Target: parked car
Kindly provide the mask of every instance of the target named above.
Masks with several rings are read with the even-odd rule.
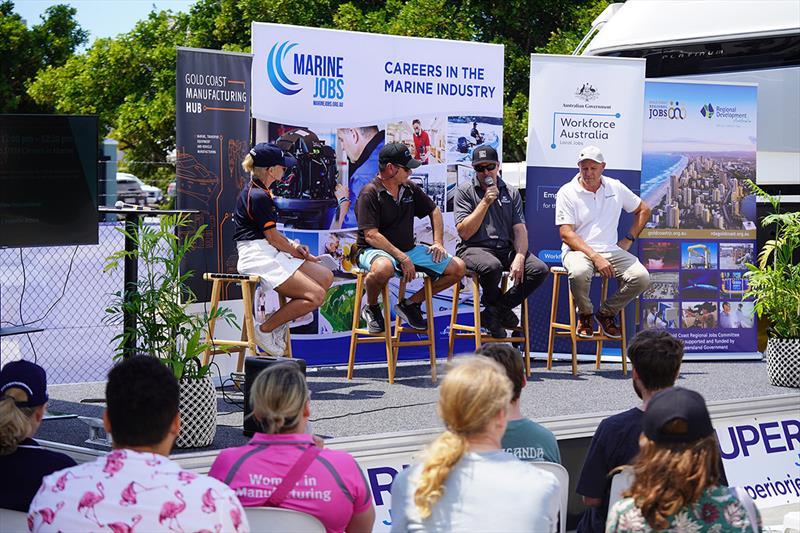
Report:
[[[117,185],[117,199],[129,204],[143,205],[147,205],[147,195],[142,188],[139,180],[134,175],[123,173],[117,173],[116,177]]]
[[[118,172],[117,175],[118,191],[121,178],[123,181],[132,180],[139,185],[139,189],[144,194],[147,205],[154,205],[163,201],[164,197],[163,193],[160,188],[146,184],[139,178],[132,174]]]

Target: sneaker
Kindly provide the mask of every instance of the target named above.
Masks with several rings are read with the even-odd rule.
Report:
[[[488,306],[481,313],[481,325],[488,331],[490,336],[494,338],[506,338],[507,333],[501,322],[501,318],[497,315],[499,314],[496,308]]]
[[[287,325],[283,324],[271,332],[265,332],[261,331],[259,325],[254,328],[255,342],[263,351],[272,356],[281,356],[285,354],[286,348],[285,329]]]
[[[576,335],[581,338],[592,338],[594,335],[593,323],[592,322],[593,314],[589,313],[590,314],[579,314],[579,320]]]
[[[382,315],[380,306],[376,304],[377,305],[368,305],[363,308],[361,312],[361,318],[366,322],[369,333],[374,334],[382,333],[385,328],[383,315]]]
[[[423,316],[421,310],[421,304],[412,302],[408,299],[405,299],[394,306],[395,313],[401,317],[412,328],[420,330],[426,330],[428,326],[427,320]]]
[[[596,316],[602,330],[605,335],[610,338],[617,339],[621,339],[621,332],[620,328],[616,325],[615,319],[613,315],[607,315],[599,313]]]

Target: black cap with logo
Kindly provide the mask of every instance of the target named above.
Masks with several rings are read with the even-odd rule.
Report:
[[[391,163],[395,165],[406,167],[411,169],[419,167],[421,163],[420,161],[413,158],[409,149],[404,143],[393,142],[385,145],[379,152],[379,163],[384,164]]]

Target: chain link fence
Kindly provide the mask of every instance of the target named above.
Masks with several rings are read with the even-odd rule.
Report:
[[[19,359],[33,360],[47,370],[49,383],[72,383],[103,380],[113,363],[116,343],[112,339],[122,331],[121,319],[115,323],[109,323],[105,309],[111,303],[114,293],[123,289],[123,267],[103,274],[103,266],[107,256],[124,248],[124,237],[116,228],[121,228],[123,223],[99,223],[99,244],[85,246],[0,249],[0,318],[3,327],[20,326],[24,325],[45,328],[41,332],[19,335],[5,336],[0,339],[0,364]]]

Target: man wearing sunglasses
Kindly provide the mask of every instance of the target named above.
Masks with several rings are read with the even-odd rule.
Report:
[[[528,238],[521,198],[517,189],[506,184],[499,175],[500,167],[496,150],[489,145],[480,145],[473,150],[472,164],[476,174],[472,180],[459,185],[456,193],[454,206],[456,227],[461,240],[457,247],[457,256],[463,259],[468,269],[478,273],[481,287],[484,310],[481,315],[481,322],[494,338],[506,338],[506,328],[516,327],[518,319],[513,310],[547,278],[548,269],[543,262],[528,252]],[[503,270],[509,271],[513,286],[503,294],[499,289]]]
[[[358,222],[357,261],[359,267],[369,272],[365,278],[367,299],[367,305],[361,313],[371,333],[380,333],[386,328],[378,303],[378,295],[391,278],[400,273],[407,282],[415,278],[417,269],[434,277],[432,288],[435,294],[459,282],[464,275],[465,269],[463,261],[447,254],[443,245],[443,216],[437,205],[421,188],[409,180],[412,170],[420,166],[420,161],[414,159],[408,147],[401,143],[389,143],[378,152],[379,172],[373,181],[363,187],[356,202],[356,214]],[[414,329],[427,329],[427,323],[420,310],[425,291],[421,290],[400,302],[394,307],[395,312]],[[416,245],[414,235],[414,218],[430,217],[434,243],[430,245]]]

